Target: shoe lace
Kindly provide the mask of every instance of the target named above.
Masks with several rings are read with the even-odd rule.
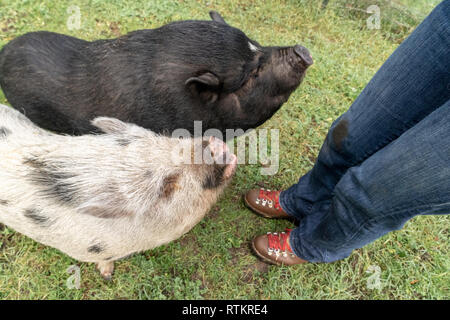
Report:
[[[279,202],[279,196],[280,192],[278,191],[272,191],[261,188],[259,191],[259,200],[262,200],[264,205],[266,200],[269,204],[269,208],[273,203],[274,208],[277,210],[282,210],[282,209]]]
[[[283,232],[279,233],[270,233],[270,232],[267,234],[268,238],[268,251],[270,256],[273,252],[274,253],[278,256],[281,252],[286,257],[288,253],[293,254],[293,252],[289,244],[288,239],[289,236],[292,229],[286,228],[287,229]]]

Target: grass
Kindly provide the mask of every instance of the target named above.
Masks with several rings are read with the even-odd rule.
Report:
[[[233,182],[222,198],[206,217],[190,232],[180,239],[168,245],[136,255],[116,263],[116,272],[111,282],[103,282],[92,264],[80,263],[54,249],[41,245],[6,227],[0,226],[0,299],[259,299],[449,299],[449,266],[448,216],[419,216],[408,222],[402,230],[394,232],[353,253],[348,259],[330,264],[312,264],[293,267],[277,267],[264,264],[252,254],[249,243],[255,235],[292,226],[291,222],[266,220],[250,212],[241,201],[242,193],[258,185],[274,188],[287,188],[310,169],[331,123],[348,108],[380,66],[399,44],[439,1],[427,0],[369,1],[381,7],[381,30],[367,30],[365,20],[369,14],[349,9],[356,1],[330,1],[326,9],[322,11],[320,1],[292,0],[270,2],[261,0],[203,1],[186,0],[177,2],[162,1],[65,1],[10,0],[0,3],[0,47],[23,33],[39,30],[50,30],[88,39],[115,37],[133,30],[156,27],[174,20],[189,19],[208,19],[208,10],[218,10],[229,23],[241,29],[263,45],[283,45],[300,43],[310,49],[315,61],[304,83],[274,117],[264,124],[264,128],[280,128],[280,169],[276,176],[260,176],[258,165],[240,166]],[[67,9],[71,4],[81,8],[81,29],[67,30]],[[81,289],[68,289],[65,284],[70,275],[65,270],[74,263],[81,269]],[[368,271],[373,265],[380,268],[381,289],[370,289],[367,284],[372,274]],[[7,103],[1,92],[0,103]]]

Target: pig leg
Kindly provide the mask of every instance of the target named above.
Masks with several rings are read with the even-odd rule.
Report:
[[[108,281],[112,279],[112,275],[114,270],[114,262],[112,261],[103,261],[101,262],[96,263],[97,270],[99,270],[101,275],[104,279]]]

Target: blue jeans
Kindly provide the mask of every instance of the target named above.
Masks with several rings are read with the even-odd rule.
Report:
[[[450,210],[450,0],[446,0],[439,5],[395,51],[383,65],[349,109],[332,124],[313,168],[294,185],[281,193],[280,202],[283,209],[300,221],[300,226],[292,231],[290,241],[294,254],[310,262],[330,262],[345,258],[355,249],[359,248],[394,230],[400,229],[406,221],[419,214],[448,214]]]

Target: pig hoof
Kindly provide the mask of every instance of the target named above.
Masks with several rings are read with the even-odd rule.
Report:
[[[112,274],[110,273],[101,273],[102,278],[106,281],[111,281],[112,279]]]
[[[96,264],[96,266],[104,280],[109,281],[112,279],[112,275],[114,271],[114,262],[100,262]]]

